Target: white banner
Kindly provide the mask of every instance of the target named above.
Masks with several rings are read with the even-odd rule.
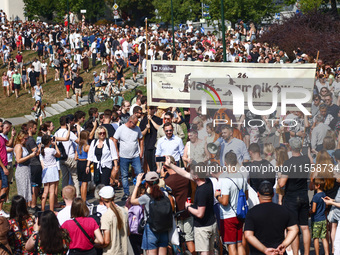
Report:
[[[148,61],[147,70],[148,85],[147,90],[148,105],[153,106],[174,107],[197,107],[202,105],[202,98],[206,98],[207,107],[211,107],[232,106],[234,111],[236,105],[248,110],[252,106],[260,110],[269,109],[276,102],[279,109],[283,103],[287,105],[287,110],[302,110],[295,104],[300,103],[308,109],[310,109],[314,83],[316,64],[276,64],[234,63],[196,62],[174,61],[155,61]]]

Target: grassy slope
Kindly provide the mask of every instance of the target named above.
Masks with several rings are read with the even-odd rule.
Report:
[[[31,94],[24,90],[23,85],[20,92],[20,96],[17,100],[14,93],[8,97],[4,96],[2,92],[0,92],[0,98],[2,105],[0,109],[0,115],[2,118],[21,117],[31,113],[31,108],[33,107],[34,101]],[[47,83],[42,85],[44,92],[43,103],[47,103],[52,104],[64,99],[66,96],[66,91],[63,80],[58,81],[54,81],[54,74],[55,72],[53,68],[49,68],[47,76]],[[84,72],[81,69],[80,75],[83,77],[85,85],[93,81],[92,71],[96,71],[100,74],[100,70],[103,66],[101,64],[97,64],[97,66],[93,68],[91,66],[89,73]],[[23,51],[24,63],[26,63],[33,60],[38,54],[34,51]],[[125,70],[125,77],[129,78],[132,76],[129,68]],[[7,72],[7,67],[3,67],[5,68],[0,68],[0,74],[2,75],[3,72]],[[84,91],[86,95],[89,90],[89,86],[84,86]],[[11,56],[15,57],[16,53],[15,51]],[[40,82],[42,82],[42,79],[40,75]],[[29,85],[26,87],[29,88]],[[92,63],[91,58],[90,61]]]

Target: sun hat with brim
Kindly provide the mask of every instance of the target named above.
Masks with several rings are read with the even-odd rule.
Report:
[[[110,199],[114,197],[114,189],[110,186],[106,186],[102,188],[99,192],[99,196],[105,199]]]

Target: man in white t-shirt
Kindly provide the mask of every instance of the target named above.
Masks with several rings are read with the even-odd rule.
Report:
[[[76,135],[72,132],[70,132],[70,136],[68,141],[63,141],[62,143],[65,149],[65,152],[67,156],[67,159],[61,159],[60,162],[60,166],[62,173],[62,186],[63,188],[69,184],[69,180],[70,174],[76,190],[77,197],[80,196],[80,191],[78,178],[77,173],[77,163],[74,158],[75,156],[75,146],[76,140],[78,143],[78,139]],[[60,128],[55,134],[56,137],[64,138],[67,137],[68,130],[67,129],[67,116],[64,116],[60,117]]]
[[[66,206],[60,211],[59,212],[57,216],[60,226],[66,221],[71,219],[71,209],[72,203],[76,196],[76,191],[75,187],[71,185],[66,185],[62,190],[62,196]]]
[[[118,154],[120,158],[120,167],[121,173],[124,192],[124,197],[123,195],[122,200],[126,200],[130,194],[129,190],[128,175],[129,165],[131,164],[133,166],[135,174],[137,175],[142,172],[141,161],[143,154],[144,145],[142,140],[143,136],[141,130],[137,125],[138,119],[135,115],[130,116],[127,123],[120,126],[116,131],[114,135],[114,141]],[[118,149],[118,142],[120,143],[119,150]]]
[[[248,190],[246,173],[239,173],[239,168],[237,156],[233,151],[229,151],[225,156],[224,160],[227,168],[227,172],[222,173],[219,177],[220,187],[221,185],[221,190],[215,192],[215,196],[218,201],[220,205],[220,233],[222,237],[222,242],[228,246],[229,253],[230,255],[245,254],[245,249],[242,244],[243,228],[243,222],[236,217],[236,213],[238,204],[238,200],[239,190],[242,189],[245,193],[248,200]]]

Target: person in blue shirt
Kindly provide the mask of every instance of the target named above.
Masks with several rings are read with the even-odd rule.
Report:
[[[327,228],[327,223],[325,213],[326,204],[323,200],[326,196],[324,190],[325,182],[326,181],[322,178],[317,177],[313,180],[316,192],[313,197],[311,203],[311,210],[310,208],[312,227],[312,237],[314,242],[315,254],[319,255],[319,239],[322,239],[323,247],[324,247],[325,255],[329,255],[329,246],[328,242],[326,238]]]
[[[37,45],[38,58],[39,57],[41,61],[42,59],[45,46],[45,44],[40,40],[42,39],[38,39],[36,46]]]

